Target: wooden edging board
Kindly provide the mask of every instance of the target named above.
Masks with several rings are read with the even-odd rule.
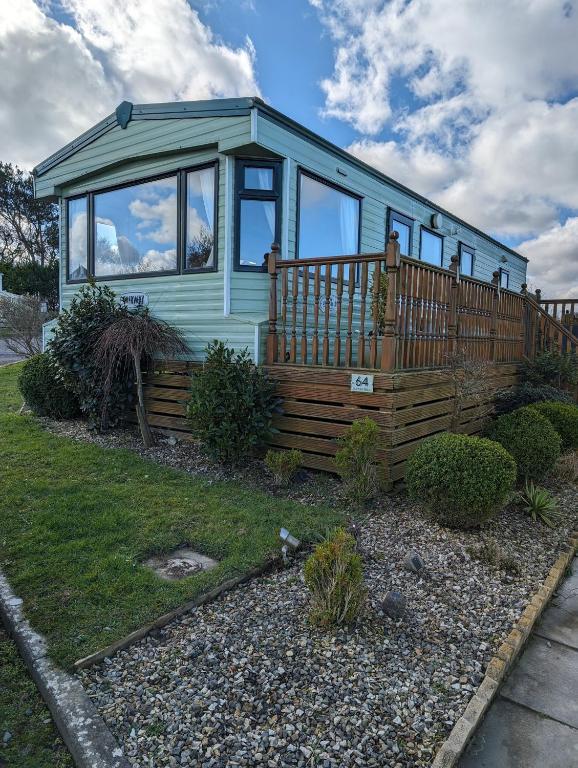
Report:
[[[279,563],[277,558],[266,562],[262,565],[258,566],[239,576],[226,580],[211,590],[195,598],[160,616],[152,622],[143,626],[121,639],[75,662],[73,666],[76,670],[86,668],[98,663],[120,651],[129,647],[142,639],[152,631],[164,627],[172,621],[198,607],[214,600],[221,595],[246,582],[269,571]]]
[[[536,592],[509,634],[487,666],[484,678],[479,688],[468,704],[463,714],[455,724],[448,737],[439,749],[433,762],[432,768],[455,768],[467,745],[480,725],[486,713],[496,696],[503,681],[517,660],[536,623],[562,579],[578,548],[578,529],[570,535],[569,545],[559,556],[541,588]]]

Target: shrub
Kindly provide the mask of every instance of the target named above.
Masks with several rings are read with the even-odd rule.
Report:
[[[422,503],[436,521],[449,527],[466,528],[477,526],[488,520],[506,504],[511,496],[516,477],[516,466],[514,460],[503,447],[487,439],[459,434],[444,433],[427,439],[418,446],[409,458],[406,469],[406,481],[410,497]]]
[[[548,474],[554,466],[560,455],[561,445],[561,439],[546,417],[536,411],[534,407],[528,406],[499,417],[490,425],[487,431],[487,436],[499,443],[514,457],[517,465],[519,479],[530,479],[539,480]]]
[[[303,459],[303,455],[300,450],[295,449],[287,451],[280,451],[268,450],[265,459],[265,465],[273,475],[277,485],[282,486],[288,485],[295,473],[302,463]]]
[[[529,382],[525,382],[513,388],[499,390],[495,395],[496,411],[499,414],[509,413],[518,408],[538,402],[559,402],[569,404],[573,404],[573,399],[570,393],[552,386],[544,384],[534,384]]]
[[[339,447],[335,457],[335,464],[344,484],[347,495],[353,500],[362,503],[375,495],[378,486],[377,469],[375,465],[379,443],[379,429],[376,423],[369,417],[354,421],[338,441]]]
[[[578,449],[578,406],[556,402],[543,402],[530,406],[535,410],[547,418],[548,420],[561,437],[562,445],[561,444],[562,451]]]
[[[539,519],[548,526],[552,528],[559,519],[560,515],[557,502],[547,490],[534,485],[531,481],[526,483],[524,490],[519,496],[519,502],[526,513],[530,515],[534,523]]]
[[[522,378],[530,383],[551,385],[558,388],[568,385],[575,385],[578,381],[578,363],[576,355],[547,351],[536,355],[535,360],[526,360],[521,371]]]
[[[201,369],[193,375],[192,394],[188,409],[188,416],[193,433],[199,438],[209,454],[221,462],[239,463],[256,449],[262,446],[272,431],[271,422],[274,410],[279,401],[275,394],[275,383],[269,380],[263,369],[253,365],[247,350],[236,353],[221,342],[215,341],[207,347],[206,361]]]
[[[578,451],[572,451],[561,456],[556,466],[556,474],[558,478],[564,481],[574,483],[578,483]]]
[[[41,353],[42,328],[43,324],[55,317],[55,313],[48,313],[43,311],[43,303],[40,298],[33,296],[20,296],[17,300],[0,295],[0,322],[4,327],[4,340],[8,348],[17,354],[30,356]]]
[[[360,614],[366,595],[363,579],[362,560],[356,549],[354,537],[342,529],[337,529],[331,536],[317,546],[306,562],[304,568],[305,583],[311,593],[311,610],[310,617],[312,622],[321,626],[327,626],[351,623]]]
[[[483,538],[479,544],[465,547],[469,554],[474,558],[491,566],[513,573],[520,573],[521,569],[518,560],[514,554],[503,548],[495,538],[487,536]]]
[[[112,322],[128,315],[128,308],[117,303],[114,292],[105,286],[85,285],[72,299],[69,307],[60,314],[53,336],[48,345],[49,350],[64,371],[67,386],[76,393],[83,413],[87,416],[90,427],[102,429],[118,424],[127,412],[132,401],[134,380],[129,361],[124,361],[116,367],[108,394],[105,394],[104,383],[95,351],[96,342],[102,333]]]
[[[65,387],[63,374],[55,360],[47,352],[30,357],[24,364],[18,380],[18,387],[27,405],[39,416],[46,416],[56,419],[71,419],[79,415],[80,411],[78,401],[75,395]]]

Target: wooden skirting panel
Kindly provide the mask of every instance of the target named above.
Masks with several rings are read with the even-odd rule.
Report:
[[[403,478],[406,460],[413,450],[425,437],[448,430],[452,422],[454,387],[447,372],[438,370],[400,372],[392,374],[374,373],[374,393],[354,393],[350,391],[351,374],[359,372],[281,365],[268,367],[270,376],[276,381],[283,400],[282,407],[283,413],[275,418],[274,425],[278,431],[271,439],[272,445],[281,448],[298,448],[304,453],[304,466],[335,472],[334,457],[338,447],[337,439],[354,420],[368,416],[379,425],[381,450],[379,456],[383,480],[391,483]],[[492,407],[493,393],[498,389],[513,386],[517,380],[517,365],[497,364],[491,370],[487,393],[482,402],[466,402],[460,416],[460,430],[469,434],[479,432],[485,416]]]
[[[368,416],[378,424],[380,433],[378,454],[382,479],[388,484],[403,478],[407,459],[416,446],[427,436],[448,430],[451,424],[454,398],[454,386],[447,372],[440,370],[429,370],[374,374],[374,391],[370,393],[351,393],[351,375],[360,371],[301,366],[273,365],[267,369],[282,399],[282,412],[274,418],[275,433],[270,440],[272,446],[288,449],[295,448],[303,452],[304,466],[335,473],[334,457],[338,447],[337,439],[355,420]],[[184,439],[192,439],[186,417],[186,404],[190,396],[191,371],[200,364],[189,362],[161,363],[145,374],[145,397],[149,424],[157,430]],[[492,407],[493,392],[516,384],[518,366],[511,364],[497,364],[491,368],[488,390],[483,402],[466,402],[460,416],[460,431],[471,434],[479,432],[485,416]]]

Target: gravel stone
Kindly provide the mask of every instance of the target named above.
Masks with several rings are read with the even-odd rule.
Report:
[[[555,530],[532,522],[520,510],[510,506],[481,530],[458,531],[439,527],[402,493],[384,495],[362,516],[354,514],[368,595],[365,611],[357,624],[323,632],[308,622],[308,595],[299,558],[288,568],[250,582],[184,616],[103,663],[78,673],[85,688],[135,768],[255,766],[278,768],[292,766],[417,768],[431,765],[437,749],[461,715],[483,679],[485,668],[546,576],[574,526],[578,510],[578,487],[558,483],[544,483],[556,496],[565,518]],[[278,490],[258,460],[238,471],[212,465],[195,443],[170,444],[164,439],[145,451],[135,430],[116,430],[105,435],[91,435],[81,422],[47,423],[48,428],[75,439],[131,449],[158,462],[210,479],[232,479],[307,503],[330,503],[349,512],[340,481],[310,471],[286,490]],[[384,598],[393,591],[401,592],[409,604],[402,622],[385,615]],[[427,566],[417,577],[403,565],[407,553],[418,553]]]

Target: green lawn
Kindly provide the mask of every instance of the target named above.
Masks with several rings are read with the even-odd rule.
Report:
[[[303,540],[310,540],[339,521],[337,512],[274,497],[236,483],[203,481],[145,460],[126,450],[113,450],[76,442],[46,433],[32,417],[17,415],[21,402],[15,386],[19,366],[0,367],[0,563],[17,594],[24,599],[26,612],[35,628],[47,636],[52,658],[65,666],[123,636],[152,619],[222,581],[264,561],[279,549],[278,530],[283,524]],[[212,572],[198,574],[179,582],[164,582],[140,564],[149,555],[166,551],[185,543],[221,562]]]
[[[73,768],[73,762],[50,719],[50,713],[44,704],[34,683],[29,676],[14,644],[6,635],[0,625],[0,765],[12,768]],[[6,732],[11,733],[11,739],[4,745],[3,738]]]

